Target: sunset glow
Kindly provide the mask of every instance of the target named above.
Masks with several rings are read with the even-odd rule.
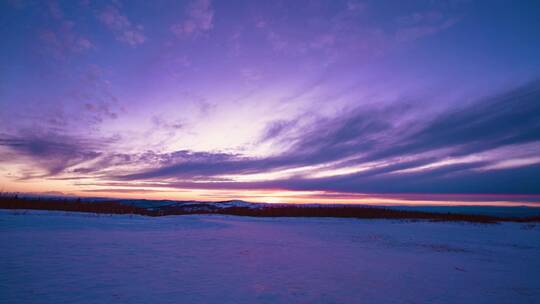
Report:
[[[0,6],[2,47],[0,53],[0,190],[6,192],[95,197],[188,200],[245,200],[254,202],[389,205],[518,205],[540,207],[540,24],[538,5],[521,0],[510,8],[502,2],[450,1],[396,1],[392,8],[377,1],[278,1],[189,1],[1,1]]]

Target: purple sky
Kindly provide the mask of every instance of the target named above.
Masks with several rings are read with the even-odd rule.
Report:
[[[540,202],[540,3],[536,1],[275,1],[58,1],[4,0],[0,2],[0,180],[2,191],[66,193],[75,195],[191,199],[241,198],[262,201],[378,202],[423,201],[503,201]]]

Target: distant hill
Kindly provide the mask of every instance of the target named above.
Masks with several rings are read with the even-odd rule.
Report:
[[[38,198],[34,197],[21,197],[17,195],[4,195],[0,196],[0,209],[21,209],[50,210],[115,214],[135,214],[149,216],[183,215],[194,214],[223,214],[243,216],[266,217],[329,217],[375,219],[396,219],[419,220],[452,221],[461,221],[485,223],[494,223],[503,221],[526,222],[540,222],[540,215],[519,217],[502,214],[498,215],[490,215],[475,213],[464,213],[465,209],[454,209],[461,212],[450,212],[450,209],[435,209],[430,211],[415,209],[411,207],[381,207],[350,205],[302,205],[253,203],[240,200],[233,200],[213,202],[185,201],[161,200],[155,201],[151,200],[109,199]]]

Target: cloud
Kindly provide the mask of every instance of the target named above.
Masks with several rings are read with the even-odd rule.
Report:
[[[243,78],[244,79],[249,82],[255,82],[261,80],[263,77],[263,75],[261,71],[257,69],[251,68],[244,68],[240,70],[240,73]]]
[[[68,54],[85,52],[83,51],[94,49],[95,47],[92,42],[85,37],[76,33],[72,29],[74,24],[71,22],[64,22],[61,27],[55,30],[51,29],[44,29],[39,32],[39,39],[43,44],[47,52],[58,58],[65,58]]]
[[[0,135],[0,146],[16,152],[16,157],[20,159],[23,158],[28,160],[46,173],[42,174],[34,173],[27,177],[55,176],[65,172],[69,168],[94,159],[100,156],[100,152],[95,151],[96,143],[91,141],[66,135],[62,135],[53,133],[40,133],[39,131],[33,130],[34,131],[23,132],[16,136],[12,136],[4,134]]]
[[[260,137],[259,142],[264,142],[277,139],[288,133],[291,129],[295,128],[298,122],[295,120],[278,120],[272,122],[268,124]]]
[[[436,10],[432,10],[424,12],[417,12],[410,15],[401,16],[396,19],[398,27],[395,33],[395,37],[398,42],[408,42],[432,35],[447,29],[458,23],[461,19],[459,16],[445,15],[440,11]]]
[[[255,27],[270,48],[277,54],[302,58],[309,58],[319,55],[316,62],[310,63],[317,67],[330,65],[339,61],[371,57],[379,53],[381,49],[387,49],[391,43],[386,42],[391,39],[388,34],[375,25],[366,23],[364,13],[367,7],[359,2],[350,1],[338,10],[327,12],[304,18],[307,9],[293,12],[300,17],[281,20],[277,18],[256,18]],[[284,13],[284,15],[293,14],[290,12]],[[285,21],[288,26],[283,26]],[[321,53],[325,56],[320,57]]]
[[[100,133],[103,122],[115,120],[126,112],[124,105],[114,94],[105,70],[95,65],[91,65],[78,68],[73,71],[65,71],[60,78],[45,79],[54,85],[48,86],[46,95],[40,91],[36,91],[30,100],[21,100],[21,103],[15,102],[7,102],[4,108],[3,116],[0,120],[0,130],[14,134],[16,130],[36,129],[43,132],[48,132],[59,134],[79,132],[87,134]]]
[[[49,27],[38,30],[39,39],[44,47],[44,50],[58,59],[65,59],[69,54],[81,53],[95,48],[94,44],[85,36],[75,30],[76,23],[65,18],[64,13],[58,2],[54,1],[49,1],[47,4],[47,9],[46,11],[49,17],[56,22]]]
[[[346,5],[347,9],[347,10],[355,12],[360,12],[364,11],[367,7],[366,3],[358,1],[347,1]]]
[[[159,129],[172,130],[178,130],[183,129],[185,125],[182,121],[178,120],[174,121],[168,121],[163,118],[163,117],[156,115],[152,117],[152,122],[155,127]]]
[[[100,117],[106,117],[112,119],[116,119],[119,115],[112,111],[110,105],[106,103],[102,102],[97,104],[89,103],[85,103],[84,106],[85,110],[93,114],[94,115],[94,119],[98,122],[102,122],[104,120]]]
[[[142,25],[135,25],[131,23],[127,16],[121,14],[117,8],[111,5],[110,5],[98,13],[97,17],[109,30],[113,31],[115,35],[117,40],[127,44],[131,46],[136,46],[145,42],[147,38],[144,34],[144,29]]]
[[[283,51],[287,50],[289,46],[289,42],[285,39],[279,34],[274,31],[270,30],[269,29],[266,36],[269,43],[274,51]]]
[[[59,3],[55,1],[49,1],[47,4],[49,12],[49,13],[54,19],[58,19],[59,20],[64,19],[64,15],[63,12],[60,7]]]
[[[106,120],[117,119],[124,109],[117,97],[113,94],[110,82],[107,79],[106,71],[101,67],[94,65],[90,65],[77,75],[77,81],[69,90],[68,99],[72,105],[78,105],[72,116],[77,120],[76,123],[83,121],[88,125],[96,125]]]
[[[299,124],[294,120],[271,121],[261,135],[259,143],[286,141],[288,148],[281,153],[265,157],[249,157],[239,154],[182,150],[168,153],[148,151],[143,153],[120,153],[111,151],[107,148],[111,140],[93,139],[33,129],[10,136],[5,134],[0,137],[0,146],[11,151],[13,157],[35,165],[46,173],[41,174],[31,171],[25,177],[72,178],[89,175],[123,183],[133,182],[153,184],[157,187],[211,189],[263,189],[309,190],[360,193],[540,193],[536,186],[540,170],[537,156],[540,151],[540,82],[535,81],[511,90],[442,112],[435,116],[426,116],[418,109],[403,103],[367,108],[347,109],[333,117],[316,119],[307,124]],[[155,116],[152,123],[159,128],[176,129],[182,126]]]
[[[170,29],[178,38],[195,37],[200,35],[213,29],[214,10],[212,8],[210,0],[195,0],[189,3],[185,14],[186,16],[184,21],[172,25]]]
[[[254,27],[272,50],[281,55],[294,56],[304,59],[319,55],[317,62],[311,64],[316,67],[333,65],[345,62],[358,62],[362,60],[367,62],[401,48],[403,43],[409,43],[428,36],[434,35],[448,29],[460,22],[467,4],[446,5],[440,2],[424,2],[411,5],[416,10],[408,14],[402,15],[407,8],[403,8],[399,10],[388,10],[387,5],[380,3],[368,3],[361,1],[345,1],[332,9],[327,8],[323,10],[317,2],[312,2],[308,5],[288,6],[288,12],[281,12],[282,6],[275,5],[272,18],[264,14],[255,18]],[[294,18],[280,16],[296,16]],[[324,57],[319,56],[324,53]],[[321,64],[320,60],[325,61]]]
[[[362,173],[348,176],[309,180],[307,179],[289,180],[278,187],[293,190],[314,190],[371,193],[456,193],[527,194],[540,194],[540,190],[536,187],[540,170],[540,165],[517,168],[489,171],[477,171],[472,169],[480,167],[486,163],[478,162],[479,163],[453,165],[433,170],[417,172],[412,174],[394,175],[383,174],[372,176],[366,176]]]
[[[397,175],[379,174],[375,175],[365,174],[357,174],[314,179],[308,179],[300,177],[295,177],[283,179],[246,182],[224,181],[198,178],[173,180],[169,179],[160,179],[158,184],[149,182],[142,185],[150,187],[162,187],[184,189],[206,189],[245,190],[269,190],[318,191],[348,193],[381,194],[402,194],[406,193],[415,194],[427,193],[436,194],[483,194],[487,193],[494,194],[540,194],[540,190],[537,186],[539,181],[540,171],[540,165],[533,165],[524,167],[487,171],[477,171],[472,169],[480,167],[486,163],[454,165],[429,171],[419,172],[412,174]],[[128,182],[121,185],[128,186],[134,186]]]
[[[272,122],[261,135],[262,141],[277,138],[289,128],[299,128],[300,137],[292,138],[291,148],[278,155],[261,158],[251,158],[240,155],[182,152],[180,157],[171,157],[168,165],[118,177],[121,180],[166,180],[169,186],[180,187],[247,189],[276,189],[395,193],[403,192],[468,193],[484,190],[490,193],[520,193],[539,193],[532,185],[538,178],[539,171],[537,162],[518,162],[522,158],[530,158],[540,151],[540,82],[536,81],[512,90],[478,101],[473,104],[452,109],[433,117],[423,117],[418,110],[402,104],[378,108],[350,110],[332,119],[321,119],[308,126],[296,126],[292,123],[283,121]],[[522,165],[513,167],[497,166],[504,159],[518,159],[512,162]],[[218,182],[203,182],[209,180],[228,176],[229,180]],[[527,151],[523,152],[522,145],[532,145]],[[242,175],[242,181],[235,180],[236,175]],[[259,175],[252,181],[248,181],[251,175]],[[501,176],[499,183],[492,176]]]
[[[169,154],[160,155],[162,162],[169,164],[159,168],[147,170],[139,173],[129,174],[124,176],[120,176],[120,179],[127,180],[162,178],[174,177],[181,178],[193,178],[203,176],[209,176],[222,173],[235,172],[239,172],[249,168],[250,160],[241,160],[236,154],[220,153],[196,152],[180,150]],[[221,166],[218,169],[217,165]]]
[[[525,143],[540,140],[540,81],[535,81],[528,84],[501,94],[487,98],[468,106],[455,108],[430,119],[425,123],[418,130],[403,138],[393,146],[376,153],[372,154],[371,158],[376,159],[406,153],[415,153],[447,147],[454,148],[451,156],[459,156],[497,148],[508,145]]]

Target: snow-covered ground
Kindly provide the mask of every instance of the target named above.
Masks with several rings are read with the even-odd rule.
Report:
[[[491,225],[373,220],[301,218],[255,218],[209,215],[175,216],[154,218],[138,216],[100,215],[58,212],[0,210],[0,303],[340,303],[540,303],[540,225],[510,223]]]

